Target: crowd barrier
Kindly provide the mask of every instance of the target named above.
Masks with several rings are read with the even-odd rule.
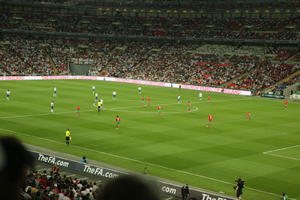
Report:
[[[37,152],[33,151],[30,151],[36,161],[49,165],[50,168],[55,165],[61,168],[65,168],[71,170],[77,171],[81,173],[98,177],[99,179],[106,180],[123,175],[128,173],[119,171],[98,166],[82,163],[62,158],[55,156]],[[234,198],[216,193],[204,191],[200,190],[190,189],[190,196],[196,198],[200,200],[234,200]],[[161,181],[157,181],[158,186],[161,191],[166,194],[172,196],[181,197],[181,186]]]
[[[251,96],[251,91],[241,90],[227,89],[211,87],[202,86],[186,85],[182,85],[175,83],[158,82],[150,81],[138,80],[121,78],[111,77],[88,76],[0,76],[0,80],[94,80],[107,81],[118,82],[127,83],[138,84],[154,86],[167,87],[177,88],[181,87],[182,89],[186,89],[202,91],[213,92],[238,95]]]

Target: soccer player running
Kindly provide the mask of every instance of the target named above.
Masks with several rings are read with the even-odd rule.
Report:
[[[97,103],[98,112],[100,112],[101,107],[101,103],[100,99]]]
[[[140,87],[138,87],[138,93],[141,94],[142,94],[142,88]]]
[[[100,99],[100,104],[101,110],[103,107],[103,103],[104,103],[103,99]]]
[[[282,191],[282,195],[281,200],[288,200],[289,199],[287,195],[283,192]]]
[[[177,98],[177,101],[179,105],[181,102],[181,97],[180,94]]]
[[[51,113],[55,112],[54,111],[54,102],[53,100],[50,104]]]
[[[211,99],[210,95],[209,97],[208,95],[207,99],[210,104]]]
[[[71,134],[69,128],[66,130],[66,144],[69,145],[71,140]]]
[[[251,118],[251,113],[247,113],[245,114],[246,120],[250,120]]]
[[[208,122],[206,126],[206,127],[210,127],[208,126],[212,125],[213,117],[210,113],[208,116]]]
[[[141,102],[142,106],[145,106],[145,97],[143,95],[141,98]]]
[[[9,100],[10,100],[10,97],[11,93],[9,89],[7,89],[6,94],[6,99]]]
[[[199,96],[199,100],[202,100],[203,95],[202,95],[201,91],[198,96]]]
[[[191,112],[191,108],[192,104],[191,101],[188,101],[188,105],[187,103],[188,108],[188,112]]]
[[[157,107],[157,111],[159,115],[161,114],[162,110],[162,106],[158,105]]]
[[[116,129],[119,129],[120,125],[121,119],[118,114],[115,119],[116,124],[115,128],[116,126]]]
[[[113,91],[112,96],[113,101],[117,100],[116,99],[117,94],[116,91]]]
[[[147,101],[147,105],[149,108],[151,100],[150,96],[148,96]]]
[[[53,92],[53,97],[56,97],[57,93],[57,91],[56,87],[54,87]]]
[[[76,112],[77,116],[80,116],[80,111],[81,109],[79,105],[76,107]]]
[[[288,99],[285,99],[283,103],[284,104],[284,108],[287,109],[288,107],[289,102]]]
[[[95,86],[92,86],[92,92],[94,95],[96,88]]]
[[[98,99],[98,93],[95,93],[95,100],[97,103]]]

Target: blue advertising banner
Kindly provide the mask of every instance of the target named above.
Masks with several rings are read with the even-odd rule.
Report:
[[[123,175],[128,174],[125,172],[117,171],[115,170],[83,163],[78,162],[62,158],[55,156],[37,152],[30,151],[37,162],[40,162],[48,165],[55,166],[53,165],[71,170],[77,171],[81,173],[85,173],[88,175],[96,176],[100,179],[109,179]],[[190,189],[190,196],[200,200],[234,200],[234,198],[229,196],[221,195],[216,193],[199,190]],[[172,196],[181,197],[181,188],[180,186],[158,180],[157,182],[158,186],[162,193],[167,194]]]

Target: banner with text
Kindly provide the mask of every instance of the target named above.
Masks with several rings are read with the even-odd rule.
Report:
[[[56,165],[57,167],[61,167],[87,174],[88,175],[96,176],[100,179],[109,179],[123,175],[127,174],[127,173],[106,168],[92,165],[73,161],[62,158],[55,156],[37,152],[30,151],[35,159],[36,161],[52,166]],[[210,192],[203,191],[199,190],[190,189],[190,197],[196,197],[202,200],[234,200],[234,198]],[[173,196],[181,197],[181,187],[177,185],[166,183],[162,181],[157,181],[158,186],[163,193]]]
[[[197,90],[201,91],[214,92],[229,94],[241,95],[250,96],[252,92],[243,90],[226,89],[202,86],[186,85],[182,85],[175,83],[156,82],[152,81],[138,80],[121,78],[111,77],[88,76],[87,76],[0,76],[0,80],[95,80],[108,81],[117,82],[128,83],[146,85],[154,86],[167,87],[179,88],[180,87],[184,89]]]

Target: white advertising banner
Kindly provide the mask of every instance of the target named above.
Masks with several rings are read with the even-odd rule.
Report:
[[[120,78],[110,77],[88,76],[0,76],[0,80],[100,80],[127,83],[138,84],[155,86],[166,87],[170,87],[179,88],[179,84],[175,83],[156,82],[152,81],[137,80],[131,79]],[[250,96],[252,92],[248,91],[242,90],[227,89],[211,87],[202,86],[188,85],[181,85],[182,90],[183,89],[196,90],[202,91],[213,92],[229,94],[241,95]]]

